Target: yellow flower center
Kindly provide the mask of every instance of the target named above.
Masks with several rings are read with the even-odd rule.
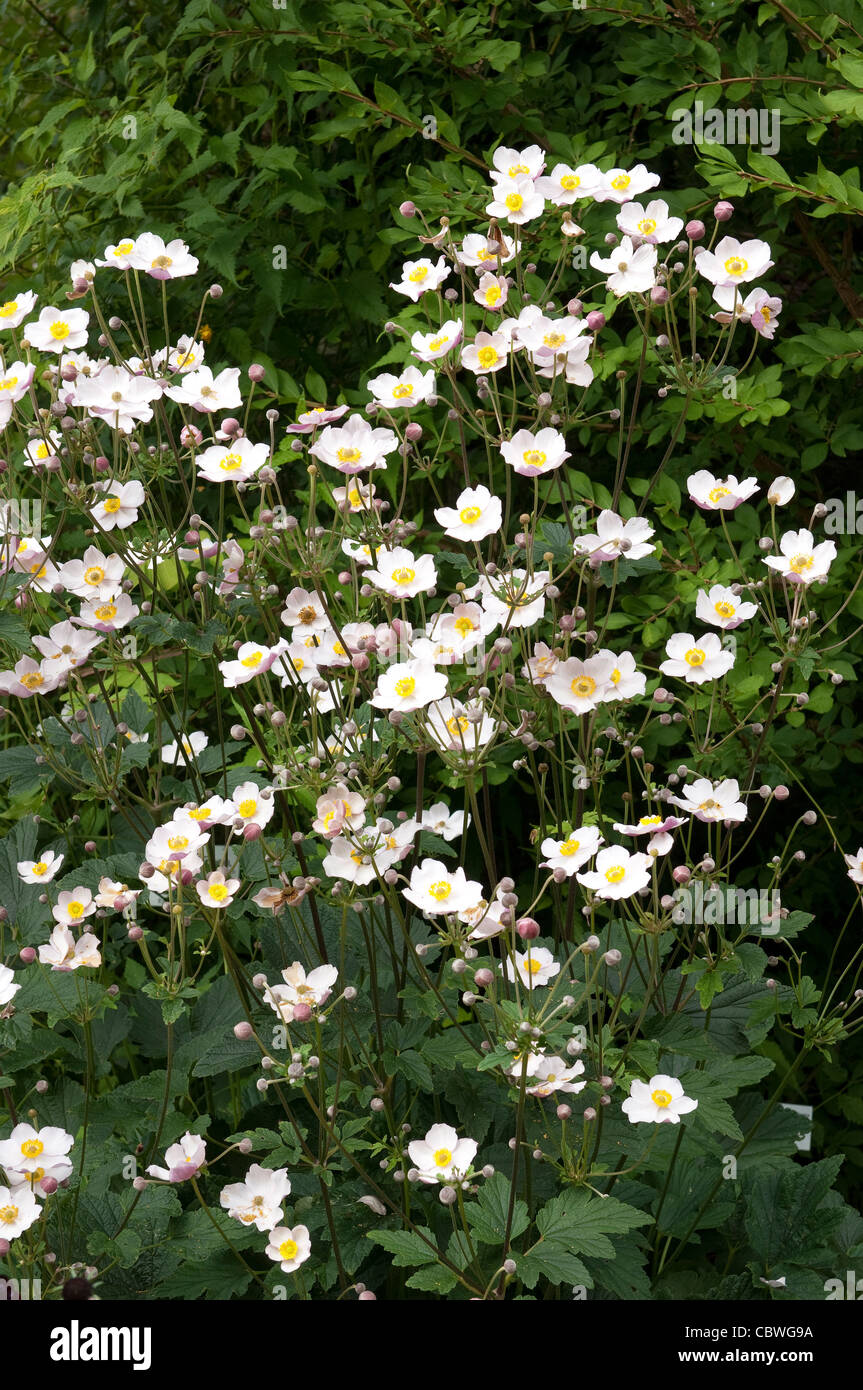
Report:
[[[429,894],[437,901],[444,901],[448,899],[452,891],[452,885],[447,881],[443,880],[430,884],[428,890]]]
[[[402,382],[395,386],[392,393],[395,399],[403,399],[413,396],[414,386],[410,383]]]
[[[42,876],[47,873],[48,867],[44,861],[40,861],[33,864],[31,872],[35,875]]]
[[[647,827],[661,824],[661,817],[657,815],[645,816],[640,818],[639,825]]]
[[[460,736],[467,732],[469,725],[469,721],[465,715],[460,716],[454,716],[446,721],[446,729],[454,736]]]
[[[431,339],[428,344],[428,349],[431,351],[437,351],[449,342],[449,336],[440,336]]]
[[[570,839],[561,843],[559,847],[559,853],[565,857],[571,857],[578,851],[580,843],[578,840]]]
[[[0,306],[0,317],[5,318],[12,317],[17,311],[18,307],[16,299],[15,300],[7,301]]]
[[[242,458],[239,454],[233,453],[228,453],[220,462],[219,467],[224,471],[234,471],[242,467]]]
[[[808,570],[813,566],[814,560],[811,555],[799,554],[794,556],[789,565],[791,571],[798,574]]]
[[[521,210],[524,201],[522,195],[515,193],[510,193],[505,200],[505,204],[508,209],[513,212],[517,212]]]
[[[476,626],[470,618],[463,616],[454,621],[454,625],[455,631],[462,637],[475,630]],[[462,520],[475,521],[476,517],[467,518],[464,512],[460,515]],[[471,510],[475,509],[466,509],[466,511]]]
[[[485,293],[485,301],[487,305],[495,305],[500,301],[502,294],[502,288],[498,285],[493,285],[488,287]]]
[[[771,310],[764,304],[758,311],[766,323],[769,323],[771,319]]]
[[[413,677],[404,677],[395,682],[395,693],[401,698],[406,698],[410,696],[414,693],[416,682]]]
[[[719,501],[723,498],[731,495],[730,489],[722,485],[719,485],[711,490],[708,495],[710,501],[715,503]]]
[[[93,586],[100,584],[105,579],[105,572],[100,566],[93,566],[84,571],[84,578],[86,583]]]
[[[105,511],[109,513],[115,513],[122,507],[122,499],[117,496],[110,496],[104,500],[103,505]]]
[[[42,1142],[36,1138],[32,1138],[24,1141],[21,1145],[21,1152],[22,1156],[28,1159],[36,1158],[43,1152],[44,1146]]]
[[[294,1259],[298,1252],[298,1246],[297,1242],[291,1239],[287,1239],[280,1244],[279,1249],[279,1254],[282,1260],[289,1261]]]
[[[561,346],[565,343],[565,335],[559,332],[554,331],[544,335],[543,340],[544,346],[555,349]]]
[[[242,801],[238,807],[240,815],[247,818],[254,815],[257,810],[257,803],[255,799],[251,798],[247,798]]]
[[[580,180],[575,174],[566,174],[560,180],[560,185],[563,190],[568,191],[572,191],[580,185]]]
[[[706,659],[706,655],[704,651],[698,648],[693,648],[686,652],[684,660],[691,667],[699,667],[703,665]]]
[[[172,258],[166,255],[162,255],[155,258],[151,263],[151,269],[166,269],[173,264]]]
[[[651,1099],[659,1108],[666,1108],[672,1103],[672,1097],[669,1092],[661,1089],[651,1092]]]
[[[44,682],[44,678],[40,672],[32,672],[24,675],[20,678],[20,683],[26,688],[30,690],[37,689]]]
[[[452,1161],[452,1152],[448,1149],[443,1147],[434,1152],[434,1161],[436,1169],[445,1169]]]
[[[627,174],[618,174],[611,182],[611,186],[617,191],[623,191],[627,189],[631,182],[631,177]]]
[[[48,446],[43,442],[39,442],[33,451],[37,459],[41,460],[48,457],[50,452]]]
[[[485,345],[478,350],[477,356],[480,367],[484,369],[490,369],[499,359],[499,355],[496,349],[490,345]]]
[[[133,249],[134,245],[133,241],[127,241],[120,242],[116,247],[113,254],[116,256],[126,257]]]
[[[168,843],[170,849],[176,851],[181,851],[187,849],[189,842],[188,837],[181,835],[176,835],[169,838]]]
[[[13,1224],[17,1219],[19,1210],[17,1206],[10,1204],[0,1209],[0,1222],[7,1224]]]
[[[51,337],[60,342],[69,336],[70,330],[69,326],[64,320],[58,320],[51,324],[49,330]]]
[[[656,229],[656,220],[649,218],[642,218],[637,224],[638,229],[643,235],[648,236],[654,233]]]
[[[0,380],[0,390],[13,390],[18,383],[18,377],[10,377]]]
[[[417,265],[410,271],[408,278],[412,283],[420,283],[426,279],[429,272],[429,268],[421,265]]]
[[[542,968],[541,962],[531,957],[524,962],[524,970],[531,976],[538,974]]]
[[[212,901],[222,903],[228,896],[228,889],[224,883],[217,883],[209,885],[208,894]]]
[[[480,519],[482,513],[480,507],[475,506],[471,506],[462,509],[459,514],[459,518],[461,522],[467,525],[472,525]]]
[[[535,449],[524,452],[523,457],[523,461],[527,466],[539,468],[543,467],[546,461],[547,457],[546,453]]]
[[[416,571],[412,568],[404,566],[394,570],[391,577],[394,583],[401,586],[411,584],[416,576]]]
[[[728,619],[734,616],[735,610],[733,603],[724,600],[716,602],[713,609],[721,618]]]
[[[95,616],[101,621],[105,621],[113,619],[117,613],[117,605],[110,603],[98,607],[95,611]]]
[[[571,690],[574,695],[579,698],[588,698],[592,696],[596,689],[596,683],[594,679],[586,675],[582,675],[575,678],[571,683]]]
[[[748,268],[748,262],[740,256],[732,256],[725,261],[724,266],[726,274],[737,277],[742,276]]]
[[[625,878],[626,870],[623,865],[616,865],[605,871],[605,877],[609,884],[615,884],[619,883]]]
[[[342,447],[337,452],[337,458],[342,463],[352,464],[358,462],[361,457],[361,451],[356,448],[348,448]]]
[[[253,668],[261,662],[263,654],[259,651],[256,651],[241,660],[241,665],[249,669]]]
[[[515,178],[521,175],[528,175],[530,172],[529,167],[522,163],[509,166],[508,174],[510,178]]]
[[[84,912],[84,905],[77,901],[71,901],[67,907],[67,912],[68,916],[76,920],[80,918]]]

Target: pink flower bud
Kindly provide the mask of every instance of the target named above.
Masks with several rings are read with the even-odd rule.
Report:
[[[715,219],[719,222],[724,222],[728,220],[732,217],[734,210],[733,206],[729,201],[721,200],[715,206],[713,211]]]
[[[401,203],[399,207],[399,211],[402,216],[409,218],[415,217],[417,210],[415,204],[411,201],[408,200]]]
[[[704,237],[706,229],[704,223],[696,219],[688,222],[685,227],[685,232],[690,241],[696,241],[700,240]]]
[[[486,988],[493,982],[494,976],[492,971],[486,968],[481,968],[476,973],[474,977],[474,982],[477,987],[482,988]]]
[[[658,305],[662,305],[668,302],[669,298],[669,292],[666,287],[657,285],[652,288],[650,295],[652,303]]]
[[[248,369],[248,377],[253,382],[259,382],[263,380],[266,374],[266,369],[260,364],[254,363]]]
[[[405,432],[406,439],[411,442],[416,442],[422,438],[422,428],[417,422],[412,422],[407,425]]]
[[[294,1006],[292,1014],[294,1022],[308,1022],[312,1015],[312,1010],[308,1004],[301,1003]]]
[[[53,1195],[57,1190],[59,1185],[57,1179],[50,1177],[45,1177],[40,1181],[39,1185],[43,1193],[47,1196]]]
[[[525,917],[518,920],[516,924],[516,930],[519,936],[524,940],[534,940],[540,935],[540,926],[533,918]]]
[[[20,958],[24,964],[30,964],[34,962],[36,958],[36,952],[34,948],[30,947],[24,947],[20,953]]]
[[[250,823],[245,826],[243,832],[243,838],[247,841],[257,840],[261,835],[261,827],[255,823]]]
[[[202,443],[203,435],[201,431],[194,426],[190,425],[185,425],[180,433],[180,442],[185,447],[198,446]]]
[[[586,322],[588,327],[591,332],[595,332],[600,330],[606,325],[606,316],[600,311],[591,311],[587,316]]]
[[[248,1021],[241,1021],[234,1026],[233,1031],[236,1038],[244,1041],[250,1039],[253,1035],[253,1029],[251,1025]]]
[[[675,868],[672,875],[674,881],[678,884],[684,884],[688,883],[691,877],[691,870],[686,866],[682,865]]]
[[[234,417],[227,417],[221,424],[220,428],[222,433],[226,435],[233,435],[237,433],[241,430],[240,422]]]
[[[128,929],[127,936],[130,941],[136,942],[142,939],[144,934],[142,929],[138,926],[133,926]]]

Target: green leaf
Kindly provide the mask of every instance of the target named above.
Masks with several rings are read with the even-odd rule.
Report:
[[[426,1228],[419,1228],[431,1242],[431,1246],[416,1233],[403,1231],[376,1230],[367,1233],[367,1238],[393,1255],[393,1264],[397,1266],[408,1267],[433,1263],[438,1259],[437,1246],[432,1232]]]
[[[466,1204],[465,1210],[475,1236],[481,1242],[495,1245],[502,1244],[505,1239],[511,1182],[501,1173],[496,1173],[483,1184],[476,1202]],[[510,1239],[514,1239],[526,1229],[529,1223],[528,1205],[518,1198],[514,1205]]]

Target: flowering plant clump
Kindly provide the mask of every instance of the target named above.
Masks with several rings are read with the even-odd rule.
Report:
[[[863,882],[863,852],[818,814],[787,740],[847,676],[855,551],[819,534],[820,509],[800,511],[793,482],[764,460],[757,476],[737,477],[733,432],[709,450],[686,429],[728,401],[745,428],[764,346],[781,327],[781,267],[755,226],[727,234],[728,202],[705,224],[643,163],[567,166],[535,146],[497,149],[469,225],[423,219],[415,253],[392,267],[385,353],[347,400],[300,400],[286,425],[268,369],[208,362],[205,290],[196,322],[175,320],[171,282],[199,274],[205,250],[146,232],[89,248],[49,306],[24,287],[0,309],[4,772],[23,811],[4,841],[0,935],[1,1259],[4,1276],[40,1276],[50,1297],[83,1261],[100,1296],[529,1298],[810,1297],[836,1263],[843,1200],[830,1190],[842,1160],[797,1154],[810,1126],[781,1105],[814,1096],[809,1079],[860,1026],[860,934],[849,930]],[[815,847],[836,865],[836,951],[826,980],[805,973],[799,865]],[[607,437],[606,467],[580,467],[590,430]],[[648,395],[671,425],[645,437],[638,425]]]

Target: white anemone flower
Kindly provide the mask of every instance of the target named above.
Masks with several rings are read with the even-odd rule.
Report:
[[[541,851],[546,857],[541,866],[554,870],[562,869],[568,877],[580,870],[597,852],[604,842],[604,838],[596,826],[582,826],[576,828],[562,840],[549,837],[542,841]]]
[[[477,1141],[466,1137],[460,1138],[454,1128],[445,1124],[434,1124],[422,1140],[413,1140],[408,1145],[408,1151],[411,1161],[418,1171],[420,1180],[426,1183],[448,1183],[465,1179],[470,1170],[478,1149]]]
[[[627,898],[649,886],[651,879],[650,871],[653,860],[646,854],[638,852],[632,853],[621,846],[609,846],[598,851],[594,871],[577,874],[578,882],[595,893],[600,899],[615,900]]]
[[[699,590],[696,601],[696,617],[701,621],[728,631],[735,629],[758,612],[758,605],[741,599],[731,587],[715,584],[708,590]]]
[[[763,563],[780,574],[789,582],[806,586],[827,576],[831,565],[837,554],[836,544],[831,540],[816,544],[810,530],[804,528],[796,532],[786,532],[780,539],[780,554],[764,557]]]
[[[709,822],[728,822],[739,823],[745,820],[748,813],[746,805],[740,798],[739,782],[735,779],[724,779],[714,784],[709,778],[697,778],[693,782],[685,784],[681,791],[681,796],[669,796],[670,803],[679,807],[697,819]]]
[[[403,890],[403,896],[427,915],[444,915],[461,912],[473,906],[482,895],[482,884],[467,879],[464,869],[460,867],[453,871],[448,870],[445,864],[433,858],[425,858],[420,865],[415,865],[412,870],[409,887]]]
[[[697,1109],[698,1101],[685,1095],[683,1087],[678,1079],[664,1074],[656,1074],[646,1083],[636,1079],[631,1082],[630,1095],[622,1104],[622,1110],[633,1124],[644,1123],[679,1123],[682,1116]]]
[[[282,1202],[291,1193],[291,1183],[286,1169],[268,1169],[252,1163],[243,1182],[229,1184],[223,1188],[220,1194],[220,1205],[227,1211],[229,1216],[248,1226],[254,1225],[258,1231],[270,1231],[283,1220]]]
[[[713,251],[703,250],[695,262],[698,272],[716,286],[735,286],[760,278],[773,264],[770,247],[766,242],[755,239],[742,242],[727,235],[719,241]]]
[[[514,951],[514,958],[506,957],[505,968],[507,978],[513,982],[517,977],[526,988],[545,987],[560,973],[561,965],[554,958],[550,950],[540,947],[531,947],[524,953]]]
[[[729,672],[735,664],[735,656],[733,651],[723,648],[721,640],[715,633],[706,633],[696,637],[687,633],[677,633],[667,640],[666,647],[667,659],[660,664],[659,669],[664,674],[684,679],[691,684],[699,684],[720,678]]]
[[[444,530],[444,534],[451,538],[466,541],[479,541],[500,531],[502,524],[502,501],[483,485],[464,489],[458,497],[454,508],[446,507],[437,508],[434,512],[435,518]]]

